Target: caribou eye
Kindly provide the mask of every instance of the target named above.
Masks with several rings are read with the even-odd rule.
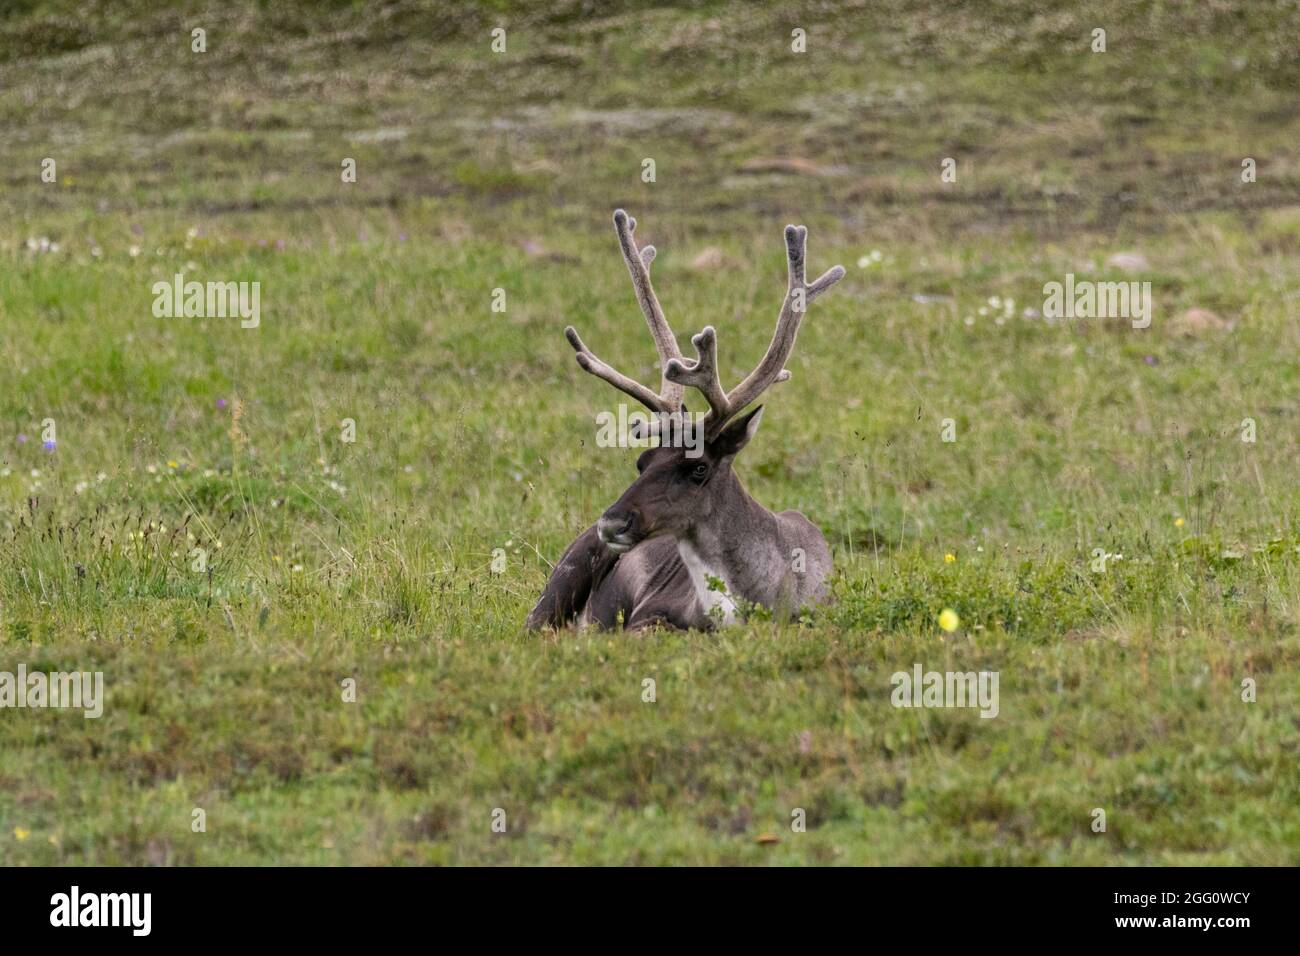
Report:
[[[689,476],[694,482],[701,483],[707,478],[709,471],[708,465],[702,462],[697,464],[691,471]]]

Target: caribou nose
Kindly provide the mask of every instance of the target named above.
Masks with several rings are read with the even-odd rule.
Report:
[[[597,531],[599,536],[604,543],[617,549],[618,546],[629,547],[633,542],[633,528],[635,524],[635,513],[631,512],[612,513],[607,511],[597,522]]]

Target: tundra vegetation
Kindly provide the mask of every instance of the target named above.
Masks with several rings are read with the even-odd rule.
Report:
[[[104,672],[104,713],[0,709],[0,864],[442,863],[1285,864],[1300,859],[1300,525],[1297,513],[1300,321],[1300,20],[1294,3],[990,3],[963,7],[896,0],[805,5],[584,3],[88,3],[50,0],[6,5],[0,27],[0,670]],[[609,210],[622,206],[641,218],[663,304],[683,345],[707,323],[721,330],[720,378],[735,383],[767,347],[784,278],[783,225],[807,223],[819,268],[840,261],[849,274],[808,312],[786,381],[768,394],[762,430],[737,466],[757,501],[808,515],[833,550],[832,602],[788,623],[754,617],[713,632],[525,633],[521,625],[558,555],[634,478],[637,450],[596,447],[596,416],[614,396],[579,369],[557,329],[572,323],[606,360],[642,383],[658,379],[624,266],[610,250]],[[891,674],[921,670],[999,674],[999,711],[891,707]],[[1042,317],[1045,283],[1150,281],[1152,321]],[[153,315],[154,284],[181,274],[195,282],[259,282],[260,320]]]

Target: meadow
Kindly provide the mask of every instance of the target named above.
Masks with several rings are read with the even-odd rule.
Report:
[[[1294,864],[1300,861],[1300,112],[1300,9],[1293,3],[822,2],[560,3],[115,3],[21,0],[0,13],[0,635],[0,669],[103,671],[105,714],[0,708],[0,864],[195,865],[244,864]],[[842,262],[849,276],[811,308],[790,366],[737,470],[760,503],[804,511],[823,531],[835,555],[834,601],[788,625],[758,618],[710,633],[524,632],[522,623],[560,552],[633,480],[635,451],[595,447],[596,417],[621,397],[579,369],[561,331],[573,323],[596,353],[653,386],[659,376],[609,220],[622,206],[657,250],[654,284],[679,340],[715,324],[728,383],[762,356],[784,291],[783,225],[806,223],[812,274]],[[1151,282],[1153,322],[1044,318],[1044,284],[1066,277]],[[892,707],[891,673],[924,668],[1000,673],[1000,713]],[[154,316],[154,282],[259,281],[261,321]]]

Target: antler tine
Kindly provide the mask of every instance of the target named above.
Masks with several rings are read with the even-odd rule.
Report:
[[[660,412],[675,412],[678,407],[671,406],[661,397],[642,384],[622,374],[593,354],[585,345],[574,327],[568,326],[565,330],[565,336],[575,351],[578,364],[586,371],[607,382],[652,410]]]
[[[823,274],[810,285],[806,281],[806,226],[787,225],[785,232],[788,266],[788,286],[772,339],[763,358],[753,371],[734,388],[726,393],[725,415],[711,414],[706,424],[706,435],[712,437],[726,424],[726,418],[742,410],[773,384],[788,380],[791,374],[783,367],[790,356],[807,305],[846,275],[843,266],[836,265]]]
[[[717,368],[716,335],[713,326],[707,326],[699,333],[691,338],[697,352],[697,359],[689,365],[681,358],[670,359],[665,368],[665,376],[673,382],[698,389],[709,404],[711,411],[711,419],[725,419],[731,413],[726,394],[721,385]]]
[[[682,356],[673,333],[667,322],[650,280],[649,267],[657,254],[653,244],[638,250],[633,235],[637,221],[620,208],[614,212],[614,220],[621,250],[630,275],[637,299],[654,339],[661,366],[661,380],[660,397],[673,411],[681,407],[683,388],[669,379],[667,375],[668,361]]]

